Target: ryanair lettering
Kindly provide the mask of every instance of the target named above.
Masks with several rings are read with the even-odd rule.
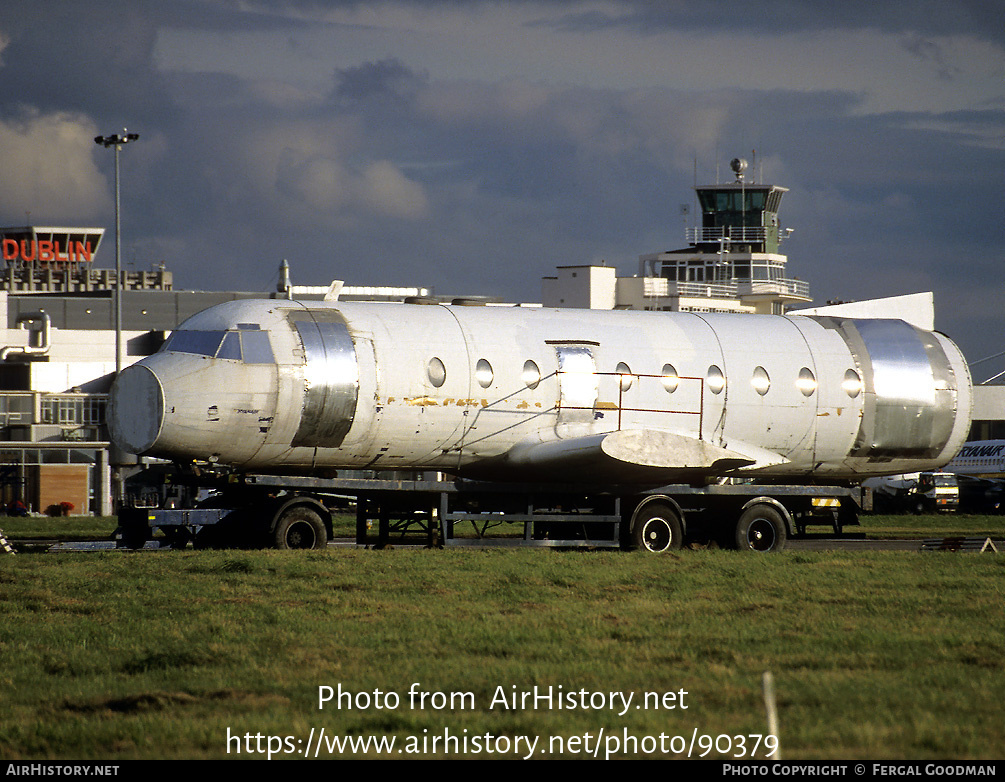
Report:
[[[968,458],[981,458],[996,457],[1000,456],[1005,448],[1005,442],[1004,444],[979,446],[964,446],[959,453],[959,457]]]

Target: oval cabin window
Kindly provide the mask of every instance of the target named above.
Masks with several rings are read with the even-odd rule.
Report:
[[[428,362],[427,371],[428,377],[433,386],[439,388],[445,383],[446,375],[445,366],[439,358],[435,357]]]

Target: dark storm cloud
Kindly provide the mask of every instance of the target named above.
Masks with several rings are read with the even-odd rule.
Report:
[[[959,71],[947,64],[943,48],[930,39],[917,34],[913,34],[905,37],[901,44],[903,48],[910,52],[920,59],[934,63],[937,69],[940,78],[951,79]]]
[[[817,300],[879,296],[935,288],[941,326],[972,352],[986,355],[1001,323],[980,287],[1002,277],[1001,172],[1004,168],[1005,89],[973,87],[972,61],[1001,52],[990,43],[968,60],[970,43],[1002,38],[988,2],[845,3],[633,2],[451,2],[447,0],[180,2],[13,2],[0,5],[0,137],[7,197],[0,200],[0,222],[13,223],[44,212],[108,225],[111,220],[111,156],[95,147],[91,137],[129,125],[142,140],[124,153],[123,188],[127,254],[140,267],[166,259],[180,287],[268,289],[281,257],[291,260],[296,283],[433,285],[442,293],[487,293],[527,301],[539,297],[539,279],[561,264],[607,261],[632,274],[639,254],[683,245],[680,204],[691,201],[691,184],[710,181],[733,155],[756,156],[755,175],[790,188],[780,217],[797,231],[786,244],[792,274],[810,281]],[[726,69],[694,61],[709,49],[743,54]],[[883,70],[919,64],[901,80]],[[857,68],[855,79],[842,80],[846,64]],[[672,48],[693,45],[687,60]]]
[[[532,11],[536,8],[549,10],[549,17],[530,18],[526,24],[573,31],[590,31],[623,26],[641,32],[650,32],[663,29],[708,30],[732,29],[752,33],[774,33],[803,30],[872,28],[892,32],[923,30],[938,33],[975,32],[991,37],[1004,37],[998,0],[900,0],[893,2],[870,0],[848,0],[842,3],[823,3],[810,0],[764,0],[755,4],[745,0],[616,0],[585,10],[577,10],[577,3],[566,0],[509,0],[503,4]],[[405,5],[418,9],[451,9],[465,10],[502,5],[496,0],[409,0],[405,4],[370,0],[252,0],[241,5],[249,19],[257,19],[259,24],[279,24],[279,18],[317,17],[335,9]]]
[[[973,33],[1000,40],[1005,38],[1001,23],[1000,4],[993,0],[961,0],[947,3],[936,0],[906,0],[894,3],[871,0],[851,0],[841,3],[801,2],[797,0],[766,0],[756,3],[739,0],[626,0],[609,4],[609,9],[571,10],[561,16],[537,19],[528,23],[568,31],[595,31],[611,28],[626,28],[641,33],[652,33],[668,29],[697,31],[728,30],[751,34],[758,33],[814,32],[823,29],[873,29],[889,32]],[[542,5],[560,8],[569,4],[556,0]]]
[[[51,3],[5,4],[0,14],[0,29],[8,39],[8,45],[0,55],[3,65],[0,83],[0,106],[6,115],[16,106],[29,105],[43,111],[75,111],[110,119],[127,116],[146,123],[164,112],[165,96],[162,79],[153,66],[151,55],[156,31],[138,3]]]
[[[375,62],[366,62],[356,66],[336,70],[334,87],[332,96],[337,102],[357,103],[376,99],[380,100],[409,101],[428,78],[415,73],[397,58],[388,58]]]

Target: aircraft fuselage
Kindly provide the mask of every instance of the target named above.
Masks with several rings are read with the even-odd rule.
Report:
[[[949,338],[898,321],[812,317],[270,300],[243,300],[217,305],[185,321],[159,352],[123,370],[113,388],[108,419],[113,440],[126,451],[178,461],[212,460],[250,471],[306,472],[335,468],[430,469],[497,479],[613,480],[648,483],[721,475],[837,481],[939,468],[961,448],[969,426],[972,384],[964,358]]]

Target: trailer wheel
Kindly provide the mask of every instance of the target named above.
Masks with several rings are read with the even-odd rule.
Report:
[[[283,513],[276,526],[273,538],[275,547],[279,549],[324,549],[327,544],[327,534],[324,523],[319,515],[308,507],[296,506]]]
[[[683,529],[680,519],[669,506],[653,503],[641,509],[635,517],[632,528],[632,543],[633,547],[656,553],[680,549],[683,542]]]
[[[742,513],[736,525],[735,544],[739,550],[762,552],[780,551],[784,548],[787,537],[784,519],[777,510],[766,504],[758,504],[749,508]]]

